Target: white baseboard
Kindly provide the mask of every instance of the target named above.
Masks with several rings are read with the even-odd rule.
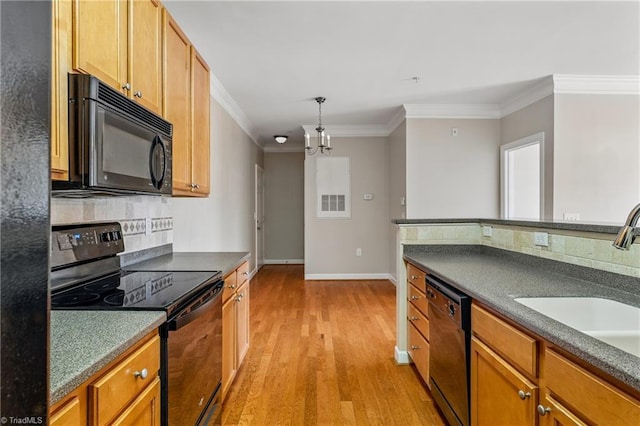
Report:
[[[408,351],[401,351],[396,345],[395,350],[395,360],[397,364],[403,364],[401,365],[410,364],[410,360],[409,356]]]
[[[390,273],[388,277],[389,281],[391,281],[393,285],[397,287],[397,281],[395,277],[393,277]]]
[[[304,264],[304,259],[264,259],[264,264],[267,265],[271,265],[290,264]]]
[[[363,273],[361,274],[305,274],[305,280],[390,280],[390,274],[384,273]]]

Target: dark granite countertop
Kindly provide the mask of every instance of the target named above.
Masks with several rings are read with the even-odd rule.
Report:
[[[250,252],[173,252],[127,266],[128,269],[137,270],[166,271],[221,271],[223,276],[229,272],[234,270],[250,257]]]
[[[404,246],[404,258],[409,261],[432,272],[482,303],[516,322],[552,343],[575,355],[621,381],[640,391],[640,358],[614,347],[543,315],[515,301],[517,297],[565,296],[601,297],[640,307],[640,279],[534,257],[483,246]]]
[[[153,331],[166,321],[166,313],[161,311],[89,311],[51,310],[50,325],[50,403],[55,403],[71,392],[145,336]]]
[[[547,229],[603,233],[610,234],[617,234],[621,226],[616,224],[608,223],[587,223],[572,221],[547,221],[525,220],[478,218],[433,218],[431,219],[395,219],[391,222],[399,225],[442,224],[470,223],[503,225]]]

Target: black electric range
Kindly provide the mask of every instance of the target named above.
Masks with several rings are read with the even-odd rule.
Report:
[[[218,423],[220,416],[220,395],[222,368],[222,291],[224,286],[221,271],[136,271],[135,264],[122,270],[117,254],[124,252],[124,238],[119,222],[55,226],[52,230],[51,265],[51,309],[94,310],[158,310],[167,312],[167,321],[160,327],[161,347],[161,424],[205,425]]]

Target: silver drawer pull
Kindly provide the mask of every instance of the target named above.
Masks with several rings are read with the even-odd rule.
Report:
[[[412,350],[419,350],[420,348],[419,346],[413,345],[411,347]]]
[[[413,317],[408,317],[408,320],[411,321],[415,321],[419,320],[419,318],[415,316],[411,316]]]
[[[142,98],[142,95],[141,91],[136,91],[134,94],[135,97]]]
[[[148,370],[145,368],[144,368],[140,371],[136,371],[134,372],[134,376],[137,378],[146,379],[148,376]]]
[[[519,390],[518,393],[519,398],[522,400],[524,400],[531,397],[531,393],[529,392],[524,392],[523,390]]]
[[[414,280],[418,279],[418,276],[413,275],[412,274],[411,279]]]
[[[413,295],[412,295],[411,298],[411,300],[417,300],[421,297]]]
[[[538,413],[540,416],[544,416],[548,413],[551,412],[551,408],[547,407],[545,407],[542,405],[538,405],[537,408]]]

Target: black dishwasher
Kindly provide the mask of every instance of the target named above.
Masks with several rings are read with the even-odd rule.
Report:
[[[469,426],[469,388],[470,341],[471,333],[470,308],[471,299],[465,294],[429,273],[426,277],[426,292],[429,300],[430,342],[430,359],[429,363],[431,388],[434,399],[451,425]]]

